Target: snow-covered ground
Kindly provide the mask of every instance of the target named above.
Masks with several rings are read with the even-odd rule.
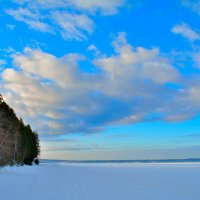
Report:
[[[48,165],[46,164],[38,166],[28,167],[22,167],[6,168],[0,169],[0,200],[200,200],[200,164],[75,164],[71,163],[71,164]]]

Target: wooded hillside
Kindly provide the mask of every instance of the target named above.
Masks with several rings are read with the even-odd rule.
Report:
[[[0,166],[11,165],[25,165],[23,164],[31,165],[35,158],[37,158],[40,152],[39,141],[37,132],[32,131],[30,125],[26,125],[24,124],[22,119],[18,119],[13,109],[9,107],[3,99],[1,95],[0,96]]]

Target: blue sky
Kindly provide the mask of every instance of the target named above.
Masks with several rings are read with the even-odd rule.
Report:
[[[0,50],[0,88],[5,100],[15,109],[18,114],[40,134],[42,149],[41,158],[70,159],[142,159],[179,158],[200,157],[200,131],[199,127],[200,117],[200,2],[193,0],[171,0],[167,1],[147,0],[72,0],[43,0],[19,0],[5,1],[1,0],[0,5],[0,33],[1,37]]]

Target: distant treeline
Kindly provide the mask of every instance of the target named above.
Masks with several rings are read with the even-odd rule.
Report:
[[[3,99],[1,95],[0,96],[0,166],[11,165],[31,165],[33,162],[38,156],[40,152],[39,140],[37,132],[32,131],[30,125],[25,125],[22,119],[18,119],[13,109],[9,107]]]

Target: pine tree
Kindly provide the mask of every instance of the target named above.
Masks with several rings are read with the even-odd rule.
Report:
[[[22,119],[18,119],[13,109],[10,108],[3,99],[2,95],[0,95],[0,166],[9,165],[22,165],[26,164],[31,165],[36,158],[38,157],[40,152],[39,139],[37,132],[32,131],[31,126],[29,125],[25,125]]]

